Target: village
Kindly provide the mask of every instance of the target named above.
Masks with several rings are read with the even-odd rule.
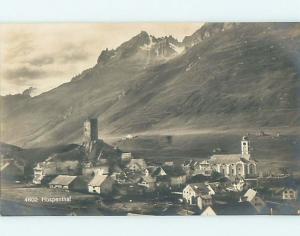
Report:
[[[98,119],[90,118],[83,123],[83,143],[77,148],[67,153],[53,154],[47,157],[43,161],[35,163],[31,179],[24,179],[24,167],[22,163],[10,158],[2,157],[1,174],[1,182],[13,182],[13,186],[23,184],[30,190],[42,190],[44,199],[53,195],[61,201],[57,207],[61,207],[63,203],[68,206],[72,206],[71,196],[80,196],[73,207],[78,209],[86,207],[113,215],[201,215],[205,216],[218,215],[278,215],[285,214],[300,215],[300,205],[298,197],[298,187],[297,180],[290,173],[285,173],[275,176],[270,175],[266,176],[258,172],[259,163],[251,153],[251,140],[247,135],[240,138],[240,153],[232,154],[215,154],[204,160],[147,160],[130,152],[123,152],[116,146],[111,146],[105,143],[98,135]],[[36,196],[26,196],[26,187],[23,190],[27,205],[33,206],[40,201]],[[13,193],[11,196],[6,198],[14,198]],[[72,210],[70,214],[77,214]]]

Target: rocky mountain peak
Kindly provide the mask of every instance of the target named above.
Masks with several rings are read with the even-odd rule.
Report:
[[[172,36],[166,36],[157,38],[153,35],[149,35],[146,31],[141,31],[141,32],[129,40],[120,45],[118,48],[109,50],[107,48],[103,50],[98,58],[97,63],[105,64],[112,61],[120,60],[124,59],[128,60],[129,58],[137,56],[142,62],[144,58],[147,62],[152,61],[170,58],[182,52],[184,48],[181,42],[180,42]]]
[[[237,23],[206,23],[199,29],[191,35],[190,36],[186,36],[183,40],[183,44],[187,47],[191,47],[214,35],[223,31],[231,29],[237,26],[239,24]]]

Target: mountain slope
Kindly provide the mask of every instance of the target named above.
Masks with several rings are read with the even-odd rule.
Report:
[[[182,43],[171,37],[157,38],[142,32],[116,49],[103,51],[99,56],[97,64],[76,77],[72,81],[39,96],[20,101],[14,106],[2,101],[3,113],[1,117],[2,127],[2,141],[27,146],[49,145],[76,141],[80,141],[82,123],[89,115],[98,116],[100,121],[100,134],[123,134],[153,130],[185,128],[190,129],[212,128],[225,126],[229,128],[240,127],[288,126],[297,128],[300,123],[299,111],[300,37],[300,24],[263,23],[219,24],[206,24],[191,36],[184,39]]]

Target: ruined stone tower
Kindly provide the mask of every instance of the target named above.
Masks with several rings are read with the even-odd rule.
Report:
[[[98,122],[97,118],[90,118],[84,122],[83,131],[83,144],[87,153],[90,153],[92,150],[95,144],[98,140]]]
[[[84,141],[82,142],[86,143],[92,141],[98,140],[98,122],[97,118],[90,118],[84,122]]]

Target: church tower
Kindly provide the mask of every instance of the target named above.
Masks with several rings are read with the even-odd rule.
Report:
[[[241,150],[242,158],[245,158],[243,159],[249,160],[250,158],[250,144],[249,140],[247,136],[243,136],[243,137],[241,141]]]

